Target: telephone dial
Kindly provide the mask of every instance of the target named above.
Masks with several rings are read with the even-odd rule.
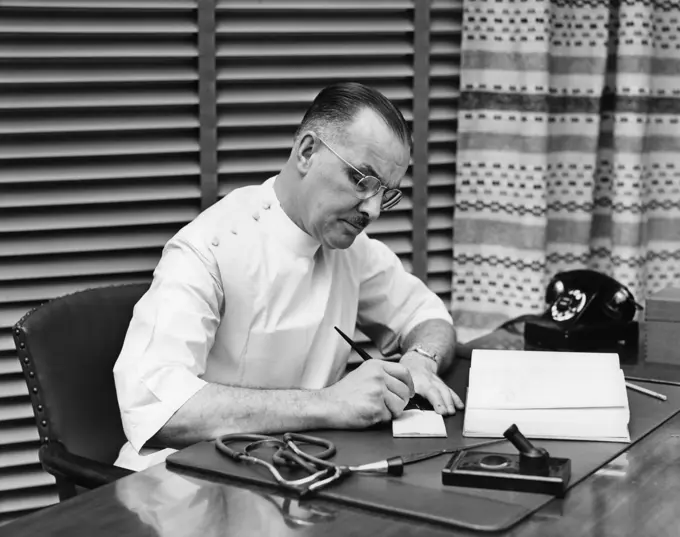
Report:
[[[564,350],[615,350],[622,346],[637,346],[638,329],[634,319],[637,310],[642,308],[636,302],[630,290],[618,281],[600,272],[582,269],[559,273],[552,278],[547,287],[545,297],[547,308],[542,316],[528,318],[525,327],[525,347],[530,348]]]

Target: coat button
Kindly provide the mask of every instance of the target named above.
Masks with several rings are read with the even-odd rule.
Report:
[[[212,241],[212,245],[216,247],[219,246],[219,240],[216,236]]]

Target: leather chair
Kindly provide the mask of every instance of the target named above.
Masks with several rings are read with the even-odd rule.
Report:
[[[126,440],[121,422],[112,370],[123,343],[134,306],[148,288],[149,284],[130,284],[89,289],[51,300],[27,313],[13,328],[14,341],[28,388],[41,442],[39,457],[44,469],[55,477],[60,500],[74,496],[80,488],[94,489],[133,472],[113,465],[121,446]]]

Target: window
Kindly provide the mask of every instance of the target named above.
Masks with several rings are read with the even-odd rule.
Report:
[[[456,117],[462,0],[435,0],[432,4],[413,0],[200,1],[186,0],[97,0],[3,0],[0,10],[0,522],[57,501],[52,478],[41,470],[36,454],[39,444],[28,394],[14,350],[10,328],[28,309],[54,297],[92,286],[149,280],[164,243],[203,208],[238,187],[260,182],[275,174],[287,158],[293,134],[305,108],[321,87],[332,82],[353,80],[375,86],[396,102],[409,120],[422,123],[415,128],[430,133],[403,185],[406,199],[374,224],[371,233],[392,248],[409,269],[421,263],[420,275],[450,305]],[[412,184],[414,169],[429,181]],[[414,74],[429,72],[425,79]]]

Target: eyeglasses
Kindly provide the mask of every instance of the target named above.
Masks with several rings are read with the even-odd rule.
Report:
[[[362,177],[355,185],[355,195],[360,199],[365,200],[377,195],[380,191],[384,189],[381,204],[381,210],[388,210],[396,206],[403,196],[402,192],[398,189],[389,189],[381,183],[379,179],[373,176],[364,174],[337,153],[330,145],[317,135],[320,141],[338,158]]]

